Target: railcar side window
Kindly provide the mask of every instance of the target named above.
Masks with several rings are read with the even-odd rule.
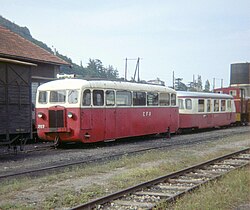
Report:
[[[184,109],[184,103],[183,99],[178,99],[179,110],[180,109]]]
[[[38,102],[42,104],[46,104],[47,102],[47,92],[45,91],[39,91]]]
[[[198,102],[198,112],[204,112],[205,108],[204,110],[204,99],[199,99]]]
[[[226,100],[221,100],[221,111],[225,111],[226,109]]]
[[[82,103],[83,106],[90,106],[91,104],[91,91],[89,89],[85,89],[87,90],[84,90],[83,94]]]
[[[66,90],[59,90],[55,91],[51,91],[50,94],[50,102],[54,103],[58,102],[60,103],[64,103],[66,98]]]
[[[74,104],[78,103],[78,90],[69,90],[68,93],[68,103],[70,104]]]
[[[133,105],[136,106],[145,106],[146,104],[146,93],[144,92],[133,92]]]
[[[104,91],[102,90],[94,90],[93,93],[93,105],[96,106],[103,106],[104,104]]]
[[[211,112],[211,100],[209,98],[207,101],[207,112]]]
[[[217,100],[214,100],[214,112],[219,112],[219,99],[215,99]]]
[[[150,106],[158,106],[158,93],[147,93],[147,105]]]
[[[115,104],[115,95],[114,91],[110,90],[107,90],[106,93],[106,106],[114,106]]]
[[[190,99],[185,99],[185,105],[186,109],[191,110],[192,108],[192,100]]]
[[[132,104],[132,95],[130,91],[117,91],[116,94],[116,102],[117,106],[131,106]]]
[[[171,106],[175,106],[176,104],[176,94],[171,94]]]
[[[160,93],[159,98],[160,106],[169,106],[170,104],[170,94],[168,93]]]

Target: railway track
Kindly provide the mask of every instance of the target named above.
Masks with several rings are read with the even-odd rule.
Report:
[[[78,161],[71,162],[65,163],[60,163],[56,165],[41,167],[34,169],[28,169],[16,172],[11,172],[4,174],[0,175],[0,181],[6,179],[13,179],[17,178],[21,176],[37,176],[45,174],[43,173],[47,173],[51,172],[52,173],[56,171],[66,169],[64,168],[72,167],[80,165],[88,164],[94,162],[106,161],[112,159],[118,159],[125,155],[134,155],[136,154],[154,150],[164,149],[169,148],[173,148],[180,145],[191,145],[202,142],[206,142],[207,141],[203,139],[199,138],[195,138],[192,140],[188,139],[182,140],[184,139],[180,140],[169,141],[163,145],[162,144],[155,146],[147,146],[143,148],[137,149],[130,152],[127,151],[118,153],[117,154],[109,155],[104,157],[96,158],[84,158]],[[50,145],[40,148],[41,150],[46,149],[54,149],[53,145]],[[209,140],[216,137],[211,137],[207,139],[208,142]],[[36,150],[32,150],[30,151],[35,151]]]
[[[220,177],[233,170],[246,166],[250,164],[250,147],[230,154],[213,159],[191,167],[149,181],[126,189],[109,195],[72,208],[72,210],[93,209],[105,210],[118,209],[151,209],[157,206],[161,202],[173,202],[177,198],[197,188],[203,184]]]

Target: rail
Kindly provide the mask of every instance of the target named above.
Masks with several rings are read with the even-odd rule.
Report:
[[[184,169],[149,181],[126,189],[100,198],[72,208],[72,210],[99,209],[151,209],[157,206],[158,203],[163,201],[168,202],[172,201],[188,192],[193,190],[205,183],[218,178],[231,171],[245,166],[250,163],[250,148],[242,150],[216,158]]]

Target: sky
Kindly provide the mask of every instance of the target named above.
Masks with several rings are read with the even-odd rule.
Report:
[[[128,79],[132,78],[137,64],[135,59],[140,58],[140,78],[145,80],[160,79],[168,85],[172,85],[173,71],[176,78],[183,78],[183,83],[189,83],[200,74],[204,85],[206,80],[210,80],[211,88],[215,77],[215,87],[220,87],[223,78],[223,85],[228,86],[230,82],[230,64],[250,61],[250,0],[177,0],[173,1],[167,0],[50,0],[37,1],[31,0],[0,0],[0,15],[9,20],[19,25],[28,27],[33,37],[45,43],[50,47],[71,58],[73,62],[86,66],[90,58],[101,60],[105,67],[111,65],[118,70],[120,78],[125,76],[125,59],[128,58]]]

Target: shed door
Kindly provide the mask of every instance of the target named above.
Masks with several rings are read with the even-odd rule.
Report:
[[[0,63],[0,95],[2,92],[4,97],[0,100],[1,112],[0,133],[4,129],[8,139],[9,134],[30,133],[31,136],[31,132],[32,128],[31,123],[32,119],[31,114],[31,69],[29,66],[12,64],[6,63]]]

